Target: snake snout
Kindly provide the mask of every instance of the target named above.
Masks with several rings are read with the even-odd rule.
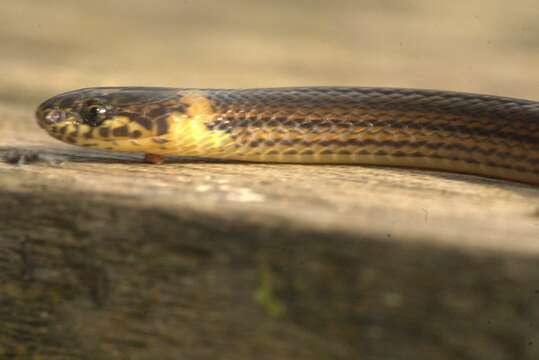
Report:
[[[66,117],[65,112],[57,109],[49,109],[47,110],[39,109],[36,112],[36,116],[39,127],[46,128],[62,122]]]
[[[65,117],[65,113],[64,112],[59,110],[54,109],[50,111],[49,111],[45,114],[43,118],[43,122],[49,125],[57,124],[58,123],[62,121]]]
[[[46,129],[61,122],[65,120],[67,116],[66,112],[60,109],[49,99],[38,106],[35,115],[39,126]]]

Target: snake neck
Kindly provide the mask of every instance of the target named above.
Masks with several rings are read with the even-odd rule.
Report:
[[[235,144],[229,133],[222,131],[215,131],[208,126],[214,119],[216,115],[208,114],[189,114],[176,112],[171,114],[168,119],[170,126],[170,131],[165,135],[151,139],[151,141],[159,145],[152,152],[157,154],[170,155],[213,157],[226,157],[234,152]]]

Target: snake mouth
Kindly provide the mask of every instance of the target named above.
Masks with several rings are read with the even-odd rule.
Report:
[[[126,116],[115,116],[102,122],[100,125],[92,126],[82,121],[80,115],[76,113],[52,108],[54,109],[38,109],[36,115],[38,119],[38,124],[47,131],[50,136],[65,143],[91,148],[106,150],[111,150],[125,152],[143,152],[147,148],[154,148],[155,152],[165,151],[165,145],[169,142],[168,138],[168,134],[161,135],[157,135],[153,129],[147,129]]]
[[[36,111],[37,124],[46,131],[52,136],[63,141],[62,137],[66,132],[69,126],[78,126],[79,118],[76,113],[68,111],[55,108],[43,108],[39,107]]]

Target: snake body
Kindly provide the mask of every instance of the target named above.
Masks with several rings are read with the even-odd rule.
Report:
[[[176,155],[263,162],[371,164],[439,170],[487,176],[535,184],[539,184],[539,102],[511,98],[444,91],[389,88],[339,87],[266,88],[256,89],[184,89],[141,87],[110,87],[81,89],[58,95],[42,103],[37,110],[38,123],[54,137],[71,144],[117,151],[142,152],[155,161],[166,155]]]

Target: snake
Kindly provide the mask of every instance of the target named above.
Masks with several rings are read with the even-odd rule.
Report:
[[[179,156],[254,162],[324,164],[351,164],[399,167],[469,174],[539,185],[539,102],[515,98],[440,90],[372,87],[303,87],[224,89],[143,87],[95,87],[71,91],[54,96],[39,105],[36,112],[37,122],[52,137],[70,144],[111,151],[143,153],[148,162],[162,163],[166,156]]]

